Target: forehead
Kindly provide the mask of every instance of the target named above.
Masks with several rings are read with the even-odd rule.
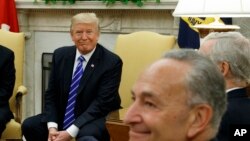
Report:
[[[97,29],[97,27],[96,23],[75,23],[77,24],[73,24],[72,27],[73,30],[89,29]]]
[[[171,59],[163,59],[159,61],[150,66],[138,79],[135,84],[132,91],[133,91],[135,95],[140,96],[149,96],[154,97],[154,96],[160,99],[162,98],[160,97],[178,96],[178,94],[184,94],[186,90],[185,81],[185,77],[187,72],[190,67],[188,64],[178,61]]]

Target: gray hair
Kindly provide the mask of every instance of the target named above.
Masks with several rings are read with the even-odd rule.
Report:
[[[72,17],[71,22],[70,30],[72,30],[72,29],[75,24],[84,23],[92,23],[96,24],[98,32],[100,29],[99,24],[99,20],[95,13],[79,13]]]
[[[226,101],[225,86],[225,82],[223,77],[219,70],[213,62],[209,59],[203,56],[198,54],[196,51],[189,49],[184,49],[180,50],[174,50],[169,52],[165,54],[164,58],[168,58],[173,59],[180,61],[185,62],[191,66],[191,69],[188,70],[185,77],[185,85],[187,88],[189,97],[187,101],[190,107],[200,104],[207,104],[211,106],[213,110],[213,116],[211,122],[212,127],[213,127],[215,132],[217,132],[222,117],[226,109],[227,99]]]
[[[238,32],[220,32],[222,33],[213,32],[206,36],[203,41],[202,44],[209,40],[214,40],[215,44],[211,47],[211,51],[209,54],[210,59],[215,63],[219,63],[224,61],[230,64],[230,69],[234,77],[234,81],[243,81],[249,83],[250,81],[250,43],[248,39]]]

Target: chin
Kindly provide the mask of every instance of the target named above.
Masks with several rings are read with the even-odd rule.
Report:
[[[147,138],[137,138],[129,137],[129,141],[151,141]]]

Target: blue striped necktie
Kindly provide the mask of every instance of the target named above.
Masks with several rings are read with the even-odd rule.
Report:
[[[74,122],[75,118],[74,111],[75,105],[77,94],[78,87],[84,70],[83,69],[83,61],[85,60],[83,56],[80,56],[78,59],[78,64],[73,75],[70,88],[70,92],[68,98],[67,106],[65,112],[63,127],[63,129],[66,129]]]

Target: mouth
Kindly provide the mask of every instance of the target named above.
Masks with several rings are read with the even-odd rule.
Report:
[[[130,139],[133,139],[137,141],[138,139],[138,141],[141,140],[145,140],[146,138],[150,138],[149,137],[151,133],[151,132],[147,130],[143,131],[141,131],[130,129],[129,133]]]
[[[83,46],[83,45],[87,45],[87,43],[78,43]]]
[[[79,47],[84,47],[85,48],[89,46],[86,44],[79,44]]]
[[[78,41],[78,44],[82,45],[86,45],[87,43],[87,41]]]

